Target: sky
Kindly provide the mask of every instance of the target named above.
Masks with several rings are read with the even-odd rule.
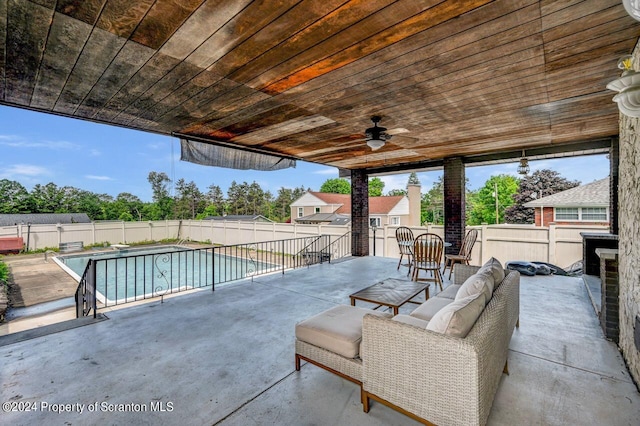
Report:
[[[187,182],[194,181],[203,193],[212,184],[219,185],[225,194],[232,181],[251,183],[255,181],[275,196],[281,187],[292,188],[303,186],[317,191],[326,179],[338,178],[338,170],[334,167],[298,161],[296,168],[268,172],[239,170],[204,166],[180,161],[180,143],[176,138],[10,107],[0,106],[0,178],[18,181],[30,191],[34,185],[52,182],[59,186],[71,186],[96,193],[116,196],[120,193],[127,192],[137,196],[143,201],[151,201],[152,193],[147,178],[150,171],[165,172],[174,182],[183,177]],[[577,180],[584,184],[609,176],[609,162],[604,154],[578,157],[534,161],[530,162],[531,171],[548,168],[556,171],[569,180]],[[517,162],[498,165],[467,167],[466,172],[471,190],[481,187],[491,175],[510,174],[517,176]],[[408,173],[380,177],[385,184],[384,193],[392,189],[402,189],[407,185]],[[442,170],[417,173],[425,193],[441,174]]]

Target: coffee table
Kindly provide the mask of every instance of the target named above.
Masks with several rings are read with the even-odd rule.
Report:
[[[397,316],[399,307],[407,303],[413,303],[420,304],[421,302],[411,300],[422,291],[425,290],[425,299],[429,299],[429,289],[430,283],[409,281],[391,278],[388,278],[350,295],[351,305],[355,306],[356,300],[379,304],[373,309],[377,309],[382,306],[387,306],[393,309],[393,314]]]

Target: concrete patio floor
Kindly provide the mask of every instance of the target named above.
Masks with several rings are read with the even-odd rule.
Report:
[[[369,414],[363,413],[358,386],[307,363],[298,373],[294,369],[294,323],[335,305],[349,303],[348,295],[383,278],[405,276],[396,271],[397,259],[365,257],[273,275],[201,291],[150,303],[105,312],[107,320],[0,347],[0,400],[24,411],[2,413],[1,423],[14,425],[49,424],[88,424],[299,425],[405,425],[418,423],[380,404],[373,403]],[[585,425],[590,424],[637,425],[640,418],[640,396],[615,345],[604,339],[581,279],[561,277],[521,277],[521,327],[514,332],[509,351],[509,376],[503,375],[489,419],[488,425]],[[433,398],[447,398],[445,389]],[[401,311],[408,312],[416,307],[410,304]]]

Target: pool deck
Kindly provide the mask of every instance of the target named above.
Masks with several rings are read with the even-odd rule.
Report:
[[[49,253],[49,260],[45,262],[43,253],[26,255],[6,256],[2,260],[8,265],[16,285],[11,287],[10,299],[14,307],[28,307],[74,296],[79,283],[58,266],[51,258]]]
[[[380,404],[373,403],[369,414],[363,413],[358,386],[310,364],[303,364],[300,373],[294,370],[294,323],[333,306],[350,303],[348,295],[386,277],[405,277],[396,271],[397,259],[364,257],[333,264],[325,264],[217,287],[215,292],[206,289],[166,299],[106,312],[106,320],[0,347],[1,402],[27,402],[38,411],[2,413],[2,421],[8,424],[131,424],[256,425],[289,424],[409,425],[418,423]],[[562,277],[521,277],[521,327],[514,332],[509,351],[509,376],[503,375],[488,421],[488,425],[539,424],[551,425],[582,424],[636,425],[640,414],[640,394],[631,379],[615,344],[604,339],[581,279]],[[412,304],[401,309],[405,314],[416,307]],[[445,389],[433,398],[447,398]],[[52,410],[58,408],[70,409],[62,414]],[[63,407],[54,404],[77,404]],[[147,412],[130,412],[147,408]]]

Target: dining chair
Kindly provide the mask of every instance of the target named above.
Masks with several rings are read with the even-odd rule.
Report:
[[[450,280],[453,269],[454,263],[468,264],[471,257],[471,253],[474,245],[477,239],[478,232],[477,229],[470,229],[467,233],[464,239],[460,250],[458,254],[445,254],[445,263],[443,273],[446,272],[447,267],[451,268],[450,269],[449,278]]]
[[[425,233],[417,236],[414,241],[413,248],[413,273],[412,277],[413,281],[432,281],[439,285],[441,290],[443,289],[442,284],[443,279],[440,269],[440,265],[442,258],[444,244],[442,238],[435,234],[431,233]],[[422,270],[430,274],[432,278],[419,278],[419,271]]]
[[[408,276],[411,271],[413,259],[413,250],[414,238],[413,233],[410,228],[402,226],[396,229],[396,238],[398,245],[400,254],[400,258],[397,269],[399,270],[400,266],[406,266],[409,268],[407,274]],[[407,263],[403,264],[402,263],[404,256],[407,256]]]

